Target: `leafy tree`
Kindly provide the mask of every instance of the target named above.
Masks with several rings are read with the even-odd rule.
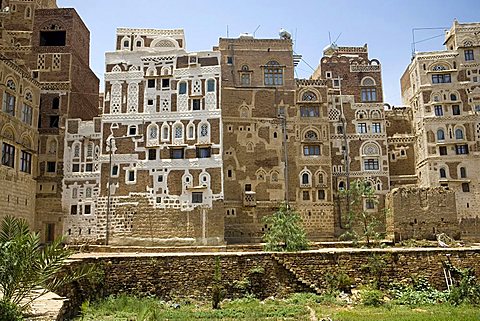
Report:
[[[50,291],[54,291],[75,280],[93,273],[93,269],[87,265],[67,274],[63,269],[68,258],[72,253],[63,247],[61,238],[45,246],[41,246],[39,234],[29,231],[28,223],[24,220],[8,216],[2,222],[0,230],[0,291],[3,295],[1,300],[18,306],[22,311],[34,300]]]
[[[263,236],[263,241],[266,243],[264,247],[266,251],[298,251],[308,249],[308,243],[305,231],[301,223],[301,218],[298,213],[291,209],[286,204],[282,204],[278,210],[272,216],[266,216],[262,221],[270,227]]]
[[[364,208],[364,203],[377,206],[378,201],[375,195],[375,191],[367,180],[355,180],[350,184],[350,188],[342,190],[339,194],[347,201],[347,222],[345,226],[347,231],[339,237],[344,240],[351,240],[355,242],[365,241],[369,247],[372,241],[380,239],[381,235],[376,230],[380,223],[376,211],[369,211]],[[360,233],[354,228],[360,226]]]

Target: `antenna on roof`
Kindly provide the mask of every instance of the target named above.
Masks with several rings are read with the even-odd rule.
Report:
[[[262,25],[258,25],[256,29],[254,30],[253,34],[254,38],[257,31],[260,27]]]
[[[229,27],[230,26],[226,25],[226,37],[229,38]]]
[[[416,44],[419,43],[434,39],[440,37],[445,35],[443,34],[442,34],[431,37],[417,41],[415,41],[415,31],[424,30],[439,30],[441,29],[445,31],[449,29],[445,27],[432,27],[430,28],[412,28],[412,41],[411,45],[412,49],[412,60],[415,56],[416,52]]]
[[[340,37],[342,34],[342,32],[340,32],[340,33],[332,44],[338,45],[337,44],[337,42]]]

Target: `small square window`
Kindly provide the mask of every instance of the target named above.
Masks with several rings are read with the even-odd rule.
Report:
[[[440,146],[439,149],[439,154],[442,155],[447,155],[447,147],[445,146]]]
[[[211,157],[211,148],[209,147],[199,147],[201,148],[197,148],[196,153],[197,158],[207,158]]]
[[[163,182],[163,175],[159,175],[157,178],[158,183],[159,182]]]
[[[77,205],[71,205],[70,212],[71,215],[76,215],[78,213],[77,209]]]
[[[365,200],[365,208],[368,209],[373,209],[375,208],[375,204],[374,200],[370,199],[366,199],[368,200]]]
[[[310,192],[308,191],[303,191],[303,200],[310,200]]]
[[[148,160],[156,160],[157,156],[157,150],[155,149],[149,149],[148,152]]]
[[[252,187],[251,184],[245,184],[245,187],[244,188],[246,192],[252,191]]]
[[[155,79],[148,79],[147,83],[147,87],[150,88],[155,88]]]
[[[318,200],[325,200],[325,190],[318,190]]]
[[[170,80],[169,78],[166,78],[162,79],[162,88],[165,89],[169,88],[170,86]]]
[[[227,64],[233,64],[233,57],[231,56],[227,56]]]
[[[462,183],[462,191],[465,192],[470,192],[470,190],[469,183]]]
[[[92,172],[93,170],[93,164],[91,163],[86,163],[85,166],[85,172]]]
[[[153,99],[149,99],[148,98],[147,103],[149,106],[153,106],[154,102],[154,100]]]
[[[55,173],[56,171],[56,162],[49,162],[51,161],[47,162],[47,172],[50,173]]]
[[[201,103],[200,99],[193,99],[192,102],[192,110],[200,110],[201,108]]]
[[[128,134],[131,136],[135,136],[137,131],[137,127],[135,126],[131,126],[130,125]]]
[[[72,172],[79,172],[80,170],[80,165],[78,164],[72,164]]]
[[[203,192],[192,192],[192,203],[197,203],[195,204],[202,203],[203,203]]]
[[[91,205],[85,205],[84,208],[84,214],[91,214]]]
[[[173,148],[175,149],[171,149],[171,158],[174,159],[183,159],[184,157],[184,149],[182,148]]]

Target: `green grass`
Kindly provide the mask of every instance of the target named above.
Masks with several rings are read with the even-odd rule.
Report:
[[[447,304],[428,305],[427,306],[413,307],[394,305],[383,307],[370,307],[358,306],[346,308],[315,306],[316,315],[319,319],[323,317],[329,316],[336,321],[372,321],[376,320],[380,321],[480,321],[480,310],[478,307],[468,306],[455,307]]]
[[[480,308],[472,306],[466,306],[456,307],[445,304],[430,305],[415,307],[403,306],[389,303],[381,307],[368,307],[361,305],[349,306],[341,304],[332,297],[309,294],[296,294],[284,300],[277,299],[261,301],[249,298],[223,302],[220,310],[213,310],[208,302],[191,302],[179,300],[180,307],[176,308],[170,303],[151,298],[138,299],[133,297],[121,296],[114,298],[109,298],[96,304],[83,306],[83,316],[76,319],[78,321],[145,321],[170,320],[311,320],[307,306],[315,311],[318,320],[328,316],[335,321],[387,321],[391,320],[400,321],[480,321]]]

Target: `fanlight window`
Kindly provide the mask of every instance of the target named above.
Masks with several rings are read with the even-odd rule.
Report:
[[[447,70],[447,68],[443,65],[436,65],[432,67],[432,70],[435,71],[440,71]]]
[[[7,88],[12,89],[10,90],[14,91],[16,90],[16,86],[13,80],[9,79],[6,84]]]
[[[371,144],[366,144],[363,148],[363,155],[379,155],[379,149],[377,145],[370,143]]]
[[[27,92],[25,95],[25,99],[30,102],[34,101],[33,100],[33,97],[31,92]]]
[[[307,92],[303,93],[302,97],[302,101],[317,101],[317,97],[316,94],[311,91],[305,91]]]
[[[375,86],[375,82],[373,78],[367,77],[366,77],[362,79],[361,85],[364,86]]]
[[[305,139],[310,141],[314,141],[318,140],[318,134],[311,130],[309,131],[307,131],[305,135]]]

